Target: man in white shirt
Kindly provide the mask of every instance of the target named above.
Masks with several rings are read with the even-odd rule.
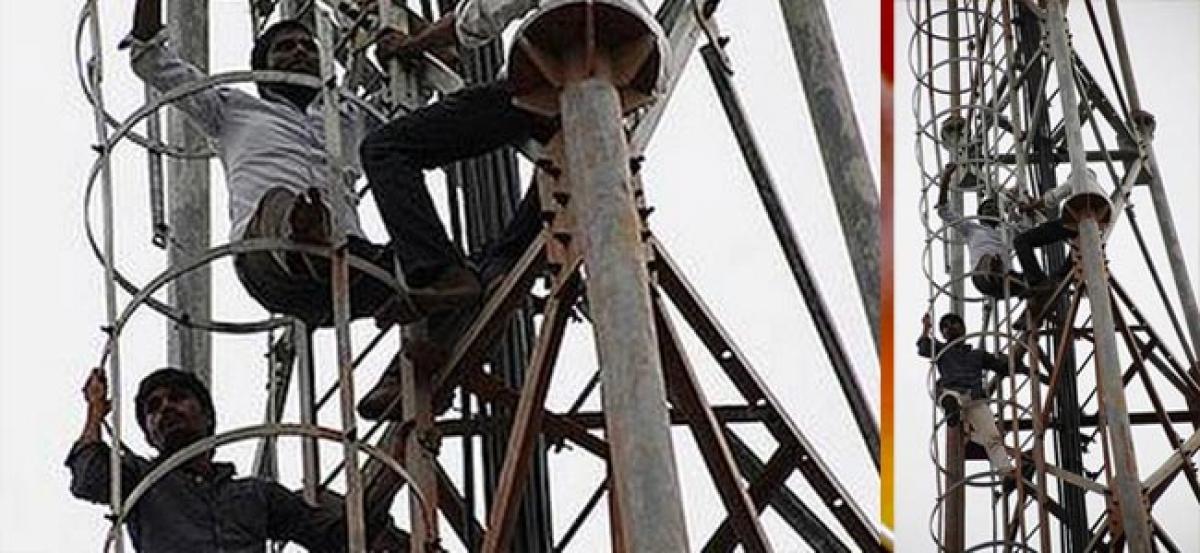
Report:
[[[966,241],[972,269],[971,278],[974,285],[982,293],[998,299],[1004,299],[1006,281],[1010,297],[1024,296],[1028,291],[1023,275],[1011,269],[1009,248],[1005,244],[1000,227],[1000,212],[995,198],[989,198],[980,203],[977,210],[977,221],[959,216],[953,213],[946,201],[947,190],[955,172],[955,165],[951,164],[944,169],[939,182],[939,193],[935,209],[941,219],[958,230]]]
[[[258,83],[259,97],[228,87],[207,88],[171,104],[188,115],[195,127],[214,141],[229,191],[230,239],[277,238],[312,244],[328,244],[334,228],[347,237],[350,253],[372,263],[390,274],[395,270],[393,247],[369,242],[360,227],[353,184],[361,174],[357,147],[369,130],[377,125],[367,112],[347,101],[339,104],[345,171],[341,179],[329,179],[323,108],[316,88],[288,83]],[[313,326],[329,325],[332,317],[328,259],[291,252],[256,252],[235,256],[236,273],[248,292],[269,311],[293,315]],[[137,0],[133,28],[127,41],[135,74],[161,93],[204,78],[204,74],[167,46],[161,18],[161,0]],[[299,21],[285,20],[269,27],[256,41],[251,56],[252,70],[280,70],[316,76],[319,72],[318,48],[310,30]],[[398,307],[394,292],[378,280],[354,270],[351,275],[351,311],[354,318],[377,315],[399,323],[418,319],[423,313]],[[426,313],[474,300],[478,287],[472,275],[456,274],[460,290],[433,289],[410,281],[412,299]]]

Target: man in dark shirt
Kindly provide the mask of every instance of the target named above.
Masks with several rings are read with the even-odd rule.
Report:
[[[964,424],[963,431],[968,438],[984,447],[993,471],[1006,476],[1011,475],[1014,469],[986,399],[983,387],[983,371],[988,370],[999,373],[1008,373],[1007,359],[982,350],[973,348],[961,340],[965,333],[965,325],[961,317],[952,313],[943,316],[939,322],[939,327],[947,343],[943,343],[932,337],[931,318],[927,313],[922,319],[923,331],[916,344],[919,355],[935,360],[939,375],[937,382],[938,402],[946,411],[952,423],[959,416]]]
[[[235,478],[232,464],[214,462],[211,449],[196,456],[155,483],[133,507],[126,521],[134,549],[144,553],[193,552],[264,553],[267,540],[292,541],[313,551],[330,552],[346,550],[346,527],[339,500],[328,501],[322,506],[311,506],[299,496],[276,483],[257,478]],[[163,459],[197,441],[214,434],[215,414],[209,391],[192,374],[166,367],[151,374],[141,382],[135,401],[136,418],[149,444],[159,452],[153,461],[129,453],[122,457],[121,488],[125,497]],[[72,472],[71,493],[77,498],[108,505],[110,501],[110,447],[101,439],[101,423],[111,408],[104,371],[95,368],[82,389],[87,403],[87,423],[65,462]],[[367,534],[375,539],[370,551],[408,551],[407,536],[392,527],[385,508],[368,514]]]

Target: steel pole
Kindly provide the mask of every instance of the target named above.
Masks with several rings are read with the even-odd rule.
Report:
[[[168,264],[175,266],[186,262],[210,247],[210,224],[209,161],[173,157],[168,159]],[[209,53],[208,0],[171,0],[168,5],[168,29],[172,42],[181,57],[207,74]],[[194,374],[211,388],[211,337],[205,332],[174,321],[168,321],[168,363]],[[187,316],[199,319],[209,319],[211,314],[211,269],[205,265],[183,275],[172,283],[168,291],[169,303]],[[206,147],[206,140],[181,111],[172,107],[167,111],[168,143],[184,151],[196,151]]]
[[[1129,549],[1133,553],[1152,552],[1152,539],[1149,516],[1137,470],[1136,455],[1126,401],[1107,275],[1103,254],[1103,240],[1099,225],[1092,213],[1081,214],[1078,230],[1083,272],[1092,313],[1097,380],[1111,454],[1110,464],[1114,474],[1111,487],[1116,508],[1113,514],[1119,514]],[[1046,14],[1050,48],[1055,64],[1064,116],[1064,128],[1072,167],[1070,187],[1080,193],[1085,177],[1086,163],[1077,98],[1065,14],[1059,0],[1048,0]]]
[[[945,484],[946,496],[944,500],[943,525],[943,548],[948,553],[962,553],[965,548],[965,486],[962,481],[966,478],[965,463],[965,450],[966,442],[961,425],[951,426],[947,425],[945,438],[946,462]]]
[[[1083,142],[1081,120],[1077,108],[1078,100],[1073,71],[1073,58],[1069,40],[1065,14],[1059,0],[1048,0],[1046,13],[1048,39],[1058,81],[1060,98],[1064,119],[1063,126],[1071,167],[1070,185],[1076,193],[1082,189],[1082,184],[1087,169],[1086,152]]]
[[[877,350],[880,338],[879,302],[880,298],[880,215],[879,194],[870,168],[870,164],[856,118],[851,96],[834,39],[829,17],[823,0],[780,0],[781,7],[824,163],[826,174],[841,223],[843,236],[855,272],[861,299]]]
[[[1191,340],[1191,348],[1196,357],[1200,357],[1200,310],[1187,268],[1183,251],[1157,162],[1153,144],[1149,137],[1141,136],[1139,125],[1131,125],[1133,131],[1140,139],[1147,155],[1150,178],[1150,190],[1154,208],[1188,327]],[[1108,0],[1107,4],[1121,71],[1131,110],[1142,110],[1118,8],[1116,0]]]
[[[298,385],[300,421],[303,425],[317,425],[317,409],[315,405],[315,390],[314,357],[312,347],[312,334],[305,323],[299,320],[294,320],[292,336],[294,342],[298,367]],[[316,438],[306,437],[301,439],[302,481],[304,498],[312,505],[317,505],[317,490],[320,479],[319,449]]]
[[[949,57],[950,99],[952,110],[952,118],[962,120],[961,107],[961,75],[960,62],[958,4],[957,0],[948,0],[947,11],[948,40],[947,44]],[[967,269],[965,259],[965,240],[961,232],[956,227],[949,230],[951,239],[947,242],[948,251],[948,267],[951,278],[951,312],[963,316],[965,309],[965,280],[962,276]],[[964,214],[963,195],[961,191],[952,189],[949,193],[950,206],[955,218],[961,218]],[[956,142],[949,150],[949,157],[956,165],[961,154],[959,150],[966,128],[964,124],[958,133]]]
[[[561,94],[562,117],[567,167],[578,211],[588,277],[587,288],[604,391],[603,398],[614,478],[613,488],[620,506],[617,523],[620,528],[615,549],[629,551],[689,551],[668,417],[664,382],[652,317],[646,254],[629,185],[630,171],[618,91],[604,75],[568,81]]]
[[[946,550],[951,553],[960,553],[965,550],[966,538],[966,515],[965,480],[966,476],[965,455],[966,440],[961,424],[953,427],[947,425],[946,436],[946,490],[943,535]],[[947,11],[947,20],[950,90],[950,99],[953,118],[961,120],[961,72],[960,65],[958,0],[948,0]],[[965,314],[965,295],[966,291],[964,273],[967,269],[965,258],[965,240],[958,228],[951,228],[948,244],[947,260],[951,281],[951,312],[961,316]],[[964,215],[963,195],[961,191],[951,189],[949,195],[951,210],[956,218]],[[959,150],[967,128],[963,124],[949,149],[949,158],[956,164],[961,154]]]
[[[1148,553],[1153,550],[1149,515],[1143,490],[1138,474],[1136,455],[1118,355],[1106,268],[1103,259],[1100,229],[1094,218],[1086,217],[1079,222],[1079,236],[1084,274],[1092,310],[1096,357],[1097,381],[1111,457],[1109,461],[1114,474],[1110,487],[1116,507],[1111,514],[1118,515],[1130,553]]]

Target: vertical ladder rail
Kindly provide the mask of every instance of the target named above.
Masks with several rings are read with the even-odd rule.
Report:
[[[336,337],[339,386],[341,406],[342,436],[346,482],[346,496],[345,505],[349,552],[360,553],[366,551],[363,499],[363,480],[357,458],[357,426],[353,378],[353,358],[350,331],[350,297],[348,251],[347,237],[343,234],[341,221],[335,219],[340,216],[334,211],[334,232],[331,260],[331,286],[334,325]],[[341,128],[341,116],[333,56],[334,41],[332,23],[324,13],[315,13],[318,35],[322,47],[320,69],[322,83],[321,92],[324,103],[324,121],[330,188],[326,191],[330,194],[344,194],[343,160]]]
[[[121,475],[121,439],[123,430],[121,372],[119,352],[119,338],[114,329],[116,318],[114,206],[110,154],[104,97],[101,86],[103,79],[102,37],[99,19],[98,0],[89,0],[86,9],[89,14],[89,31],[92,53],[88,68],[90,85],[94,96],[93,114],[97,143],[97,153],[101,156],[102,202],[104,233],[104,277],[106,330],[110,333],[109,364],[108,379],[110,386],[113,446],[110,450],[109,475]],[[114,518],[121,515],[123,502],[121,478],[110,478],[110,507]],[[112,528],[114,552],[120,553],[124,552],[124,533],[118,525]]]
[[[295,344],[298,367],[298,387],[301,425],[317,425],[317,408],[315,404],[315,372],[312,344],[312,334],[305,323],[297,319],[293,322],[292,331]],[[311,505],[316,505],[320,474],[319,451],[316,438],[304,437],[301,441],[302,481],[304,498]]]

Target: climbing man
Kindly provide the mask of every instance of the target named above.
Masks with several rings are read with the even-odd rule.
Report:
[[[134,504],[125,520],[134,549],[143,553],[212,552],[264,552],[267,540],[295,542],[311,551],[330,552],[347,550],[347,530],[341,500],[327,492],[319,506],[310,505],[299,495],[274,482],[258,478],[235,477],[232,464],[213,461],[213,450],[200,452],[178,468],[166,473]],[[128,452],[122,456],[120,473],[122,494],[125,498],[163,459],[215,433],[215,410],[209,391],[194,375],[171,367],[154,371],[141,381],[135,399],[135,416],[146,440],[158,454],[150,460]],[[100,368],[92,370],[82,389],[86,405],[86,422],[65,463],[71,472],[70,491],[75,497],[95,503],[110,503],[110,446],[101,438],[101,424],[111,409],[105,374]],[[408,551],[408,535],[394,528],[387,513],[392,496],[367,505],[366,529],[371,551]],[[369,490],[366,497],[376,497],[380,494]],[[393,481],[385,484],[399,490]]]
[[[466,262],[450,241],[426,188],[423,172],[533,138],[545,142],[556,132],[558,123],[514,106],[511,85],[502,77],[494,81],[461,90],[372,131],[362,142],[361,160],[388,231],[397,239],[397,253],[408,275],[420,279],[437,280],[439,275],[463,272]],[[410,37],[393,30],[386,30],[379,39],[376,54],[382,65],[397,60],[410,64],[426,52],[461,44],[463,48],[477,48],[490,42],[512,23],[536,8],[540,0],[464,0],[450,13]],[[486,246],[479,268],[485,283],[501,275],[522,252],[542,227],[536,191],[527,192],[501,237]]]
[[[503,78],[461,90],[372,131],[362,142],[360,157],[387,229],[394,238],[398,257],[409,278],[427,282],[454,281],[469,273],[463,254],[452,244],[431,200],[422,172],[529,139],[547,142],[557,130],[558,123],[515,106],[510,84]],[[450,13],[410,37],[390,29],[382,34],[375,53],[383,65],[395,60],[409,64],[428,51],[459,45],[465,48],[478,48],[498,36],[511,24],[537,8],[540,0],[464,0]],[[501,236],[483,248],[477,275],[484,291],[491,288],[519,257],[542,228],[537,191],[528,190]],[[399,364],[393,364],[376,387],[365,395],[358,410],[366,418],[395,418],[401,413],[394,398],[400,394]],[[444,354],[464,318],[430,321],[432,342],[426,350],[432,358]]]
[[[1013,477],[1014,467],[1005,447],[993,415],[989,408],[983,385],[983,372],[987,370],[1000,374],[1008,374],[1008,364],[1005,358],[970,346],[964,342],[965,326],[960,316],[949,312],[939,320],[939,328],[947,343],[936,340],[932,335],[931,317],[927,313],[922,319],[922,332],[916,343],[918,355],[934,359],[939,375],[936,384],[938,403],[944,410],[950,425],[962,424],[964,435],[984,447],[993,471],[1003,477]]]
[[[1049,218],[1043,223],[1014,237],[1014,248],[1030,283],[1039,286],[1053,287],[1055,283],[1044,272],[1034,251],[1035,248],[1040,248],[1066,240],[1075,238],[1078,234],[1076,230],[1067,227],[1060,214]],[[1031,202],[1025,203],[1020,206],[1023,211],[1030,213],[1055,209],[1060,203],[1071,195],[1073,190],[1070,183],[1074,180],[1069,176],[1067,182],[1049,190]],[[1089,187],[1096,188],[1096,174],[1088,168],[1085,174]],[[1070,268],[1069,261],[1055,273],[1056,278],[1067,273]]]
[[[230,240],[273,238],[306,244],[329,245],[336,231],[346,237],[350,254],[368,261],[389,274],[394,274],[394,243],[386,246],[369,242],[360,226],[353,184],[361,174],[357,148],[368,131],[377,125],[365,110],[346,100],[339,104],[344,168],[343,178],[331,180],[325,143],[324,108],[316,88],[292,83],[258,83],[258,97],[229,87],[209,87],[174,102],[200,132],[213,139],[224,170],[229,194]],[[321,256],[279,251],[242,253],[235,257],[236,274],[252,297],[270,311],[296,316],[313,327],[331,324],[332,312],[328,260]],[[438,282],[420,279],[420,275],[405,275],[415,310],[402,308],[391,288],[362,272],[351,269],[351,318],[374,316],[386,322],[411,322],[428,313],[472,303],[479,290],[473,275],[454,274]],[[161,18],[161,0],[137,0],[132,30],[124,45],[130,48],[133,71],[151,87],[162,93],[205,76],[168,46]],[[318,47],[309,28],[297,20],[282,20],[266,29],[255,42],[251,54],[251,69],[286,71],[315,77],[319,73]]]
[[[1020,273],[1012,270],[1010,263],[1010,250],[1005,243],[1000,227],[1000,213],[996,198],[989,197],[979,204],[977,211],[978,221],[956,215],[947,203],[947,191],[956,172],[955,164],[947,164],[940,177],[938,198],[934,208],[941,219],[958,230],[966,242],[972,268],[971,279],[977,290],[985,295],[999,299],[1005,299],[1005,284],[1007,283],[1009,296],[1022,298],[1028,291],[1025,280]]]

